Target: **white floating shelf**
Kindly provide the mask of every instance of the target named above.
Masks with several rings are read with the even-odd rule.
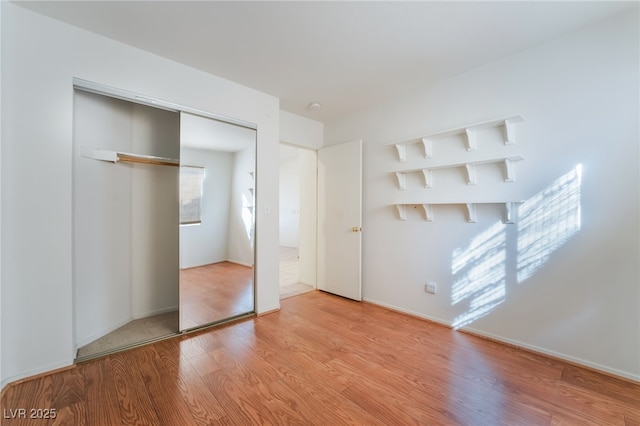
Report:
[[[459,135],[466,135],[467,151],[477,150],[477,132],[487,128],[505,126],[505,136],[504,145],[516,144],[515,126],[524,120],[520,115],[516,116],[494,120],[451,129],[440,132],[427,135],[423,137],[387,144],[396,148],[400,162],[406,162],[406,146],[413,144],[422,144],[424,152],[424,158],[433,158],[433,140],[441,138]]]
[[[460,163],[454,163],[417,169],[403,170],[392,172],[396,176],[398,183],[398,187],[402,190],[406,189],[406,173],[422,173],[424,180],[424,187],[429,188],[433,187],[432,174],[433,170],[465,167],[467,174],[467,184],[472,185],[477,184],[477,179],[476,166],[479,165],[501,163],[505,163],[506,173],[505,182],[513,182],[516,180],[515,173],[515,163],[525,159],[519,155],[517,156],[506,157]]]
[[[83,151],[81,156],[86,158],[113,163],[122,162],[141,163],[145,164],[160,165],[178,167],[180,163],[179,159],[174,159],[163,157],[128,153],[116,151],[102,150]]]
[[[504,204],[505,211],[504,218],[504,223],[509,224],[515,223],[515,217],[516,205],[521,202],[505,201],[487,201],[485,202],[476,202],[472,203],[462,202],[443,202],[421,203],[412,203],[392,204],[396,207],[400,221],[405,221],[407,218],[407,207],[413,207],[415,208],[420,207],[424,210],[425,216],[425,220],[430,222],[434,220],[433,210],[433,206],[438,205],[461,205],[466,207],[467,211],[467,222],[472,223],[477,222],[477,216],[476,205],[481,204]]]

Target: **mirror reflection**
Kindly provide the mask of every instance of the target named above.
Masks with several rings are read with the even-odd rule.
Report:
[[[234,318],[254,311],[254,248],[255,152],[256,130],[236,125],[182,112],[180,130],[180,275],[179,280],[180,330],[187,330]]]
[[[189,330],[254,312],[254,220],[255,130],[174,110],[145,105],[77,88],[74,92],[73,239],[74,344],[77,360],[84,360],[176,334],[179,330]]]

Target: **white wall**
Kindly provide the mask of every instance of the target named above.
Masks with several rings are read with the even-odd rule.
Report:
[[[131,320],[132,254],[132,165],[117,165],[81,157],[81,150],[108,149],[132,152],[132,103],[76,90],[74,94],[73,208],[73,300],[75,336],[74,343],[79,347],[83,346],[124,324]]]
[[[317,257],[317,151],[299,148],[299,155],[300,187],[300,204],[299,209],[300,213],[299,232],[299,282],[316,287]]]
[[[131,276],[132,318],[136,319],[167,312],[178,309],[179,298],[179,229],[177,225],[179,221],[179,169],[175,167],[136,164],[131,169],[131,227],[130,231],[131,251]],[[132,152],[161,157],[180,159],[180,119],[179,114],[155,108],[134,104],[132,114],[131,139]]]
[[[313,120],[284,111],[280,111],[280,141],[289,144],[312,149],[317,149],[322,147],[324,143],[324,124],[320,122]]]
[[[229,201],[230,203],[233,165],[233,153],[203,149],[181,148],[181,164],[186,165],[200,166],[205,168],[205,178],[203,186],[202,209],[202,222],[197,225],[180,226],[180,268],[189,268],[228,260]]]
[[[639,60],[638,19],[636,11],[446,80],[402,98],[392,100],[325,127],[327,145],[364,138],[363,294],[367,300],[446,323],[456,323],[487,297],[496,303],[487,313],[467,325],[473,331],[637,380],[640,376],[639,198],[638,67]],[[461,138],[435,141],[433,159],[419,158],[418,144],[410,148],[408,163],[399,163],[394,149],[385,144],[515,114],[524,116],[517,145],[505,147],[496,142],[501,135],[490,131],[480,140],[478,152],[466,152]],[[434,222],[426,222],[418,210],[410,209],[407,221],[401,222],[391,203],[411,199],[426,203],[444,199],[501,196],[534,202],[536,193],[543,196],[534,213],[520,217],[515,225],[502,225],[502,208],[491,206],[478,208],[478,223],[466,223],[464,210],[459,207],[436,207]],[[407,191],[399,191],[392,170],[438,164],[481,157],[499,151],[522,154],[526,159],[517,165],[517,183],[502,183],[504,171],[491,165],[478,170],[479,184],[466,186],[462,168],[434,173],[434,188],[420,188],[419,175],[409,178]],[[459,300],[454,292],[466,281],[478,286]],[[539,263],[528,262],[526,249],[540,249]],[[437,295],[426,294],[423,289],[428,280],[439,285]],[[577,185],[576,166],[582,164],[582,182]],[[559,191],[557,178],[569,179]],[[550,199],[551,193],[575,198]],[[499,291],[489,296],[488,289]]]
[[[71,364],[73,360],[72,309],[72,136],[73,101],[72,78],[76,77],[152,97],[257,124],[258,202],[261,210],[257,216],[257,312],[265,312],[279,307],[278,282],[278,176],[279,110],[276,98],[28,11],[12,3],[2,2],[2,26],[2,198],[2,385],[17,379]]]
[[[298,148],[286,146],[281,144],[279,149],[289,152],[288,156],[280,161],[280,182],[279,186],[280,196],[280,215],[279,219],[280,225],[280,246],[293,248],[297,248],[299,244],[300,212],[300,165],[299,161]]]
[[[4,68],[5,58],[4,39],[0,37],[0,99],[2,99],[3,93],[4,81],[3,66]],[[3,301],[2,295],[3,291],[2,278],[2,244],[0,244],[0,343],[1,345],[3,335],[2,320],[3,317],[2,312]],[[0,102],[0,141],[4,140],[4,135],[2,123],[3,123],[2,102]],[[0,390],[3,385],[2,378],[4,377],[3,372],[3,360],[2,351],[0,348]],[[2,148],[0,144],[0,189],[2,186]],[[3,34],[3,9],[0,5],[0,34]],[[2,224],[2,197],[0,197],[0,224]],[[0,226],[0,241],[2,241],[2,226]]]
[[[255,230],[252,217],[255,213],[256,206],[253,195],[258,185],[254,181],[255,159],[253,146],[233,153],[233,168],[231,186],[231,195],[229,205],[228,261],[248,266],[254,266],[253,243]]]

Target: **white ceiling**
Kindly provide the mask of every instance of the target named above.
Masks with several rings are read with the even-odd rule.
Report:
[[[201,1],[127,1],[82,2],[74,1],[20,2],[20,5],[35,11],[256,89],[280,98],[283,110],[324,122],[339,118],[392,97],[399,96],[447,77],[515,53],[616,14],[637,10],[638,2],[582,1],[545,2],[535,1],[488,2],[414,1],[343,2]],[[321,109],[308,110],[307,105],[314,100],[321,103]]]

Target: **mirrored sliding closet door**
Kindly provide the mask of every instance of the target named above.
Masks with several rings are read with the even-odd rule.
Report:
[[[254,311],[254,242],[255,156],[256,130],[192,114],[181,113],[180,178],[180,330],[187,330],[238,317]]]
[[[73,239],[74,342],[77,360],[83,360],[254,313],[254,218],[256,129],[213,118],[206,113],[148,98],[79,80],[74,82]]]

